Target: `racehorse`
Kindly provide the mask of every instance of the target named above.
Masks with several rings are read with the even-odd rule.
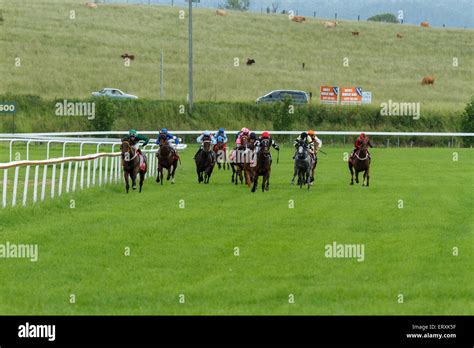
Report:
[[[139,187],[139,192],[141,192],[146,172],[147,172],[147,166],[146,157],[144,155],[144,169],[140,169],[140,164],[139,151],[134,148],[127,140],[123,140],[121,146],[121,151],[122,163],[125,181],[126,185],[126,192],[129,193],[129,177],[131,177],[132,183],[132,189],[135,190],[136,188],[136,182],[137,174],[141,175],[140,176]]]
[[[178,163],[179,158],[175,152],[172,148],[167,142],[166,136],[160,136],[159,141],[160,146],[156,154],[158,160],[157,175],[156,182],[163,185],[164,179],[163,168],[167,169],[167,176],[166,180],[170,180],[171,177],[171,183],[174,184],[175,173]]]
[[[215,157],[215,153],[211,149],[211,140],[203,140],[203,150],[199,152],[195,159],[196,166],[196,170],[198,175],[198,181],[199,183],[203,182],[208,185],[216,161]]]
[[[298,148],[294,163],[294,175],[292,180],[291,185],[294,185],[294,181],[296,176],[298,175],[298,182],[301,189],[304,183],[306,183],[308,191],[310,189],[311,177],[311,172],[313,165],[311,157],[309,153],[308,148],[306,142],[303,140],[298,142]]]
[[[251,164],[251,169],[253,180],[253,186],[251,192],[255,192],[258,184],[258,180],[259,176],[262,176],[262,192],[269,190],[269,182],[271,171],[271,158],[269,150],[270,144],[270,140],[266,139],[263,139],[260,144],[260,148],[257,154],[256,158],[256,162]]]
[[[217,160],[217,165],[219,170],[220,170],[222,166],[225,171],[227,165],[227,170],[230,170],[230,165],[227,161],[227,148],[226,144],[219,135],[216,145],[215,143],[213,150],[215,152]]]
[[[245,173],[245,180],[248,187],[250,187],[251,182],[250,179],[250,175],[245,167],[246,162],[250,162],[249,158],[248,147],[249,140],[248,136],[243,135],[241,138],[241,142],[237,149],[233,151],[231,163],[232,173],[232,183],[238,184],[238,179],[240,179],[240,183],[243,184],[243,173]]]
[[[369,141],[366,137],[362,142],[360,147],[354,154],[354,155],[349,158],[348,163],[349,168],[351,175],[351,181],[350,185],[354,185],[354,172],[355,170],[356,183],[360,183],[358,178],[359,172],[364,172],[363,177],[363,182],[361,186],[369,186],[370,172],[370,167],[371,159],[368,150]],[[364,185],[364,180],[367,183]]]

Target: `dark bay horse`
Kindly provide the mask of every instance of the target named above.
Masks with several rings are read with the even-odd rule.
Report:
[[[170,180],[171,177],[171,183],[174,184],[174,179],[176,170],[178,163],[179,158],[175,152],[172,148],[167,142],[166,137],[160,136],[159,141],[160,146],[156,154],[158,160],[157,175],[156,182],[163,185],[164,179],[163,168],[167,169],[168,174],[166,180]]]
[[[294,163],[294,175],[292,180],[291,185],[294,185],[294,181],[296,176],[298,176],[298,183],[302,189],[303,184],[307,184],[307,189],[310,190],[311,177],[311,173],[313,165],[313,161],[310,155],[306,142],[304,141],[299,141],[297,153],[296,152]]]
[[[203,151],[199,152],[195,159],[197,175],[198,175],[198,181],[199,183],[203,182],[208,185],[214,167],[216,162],[215,153],[211,149],[211,140],[203,140]]]
[[[354,154],[354,155],[349,158],[348,163],[349,168],[351,175],[351,181],[350,185],[354,185],[354,172],[355,170],[356,183],[360,183],[358,178],[359,172],[364,172],[363,177],[363,182],[361,186],[369,186],[370,172],[370,167],[371,159],[368,150],[369,142],[368,138],[365,138],[362,143],[359,149]]]
[[[258,180],[259,176],[262,176],[262,192],[269,190],[269,182],[271,171],[271,158],[269,150],[270,145],[270,141],[267,139],[263,139],[260,144],[260,148],[256,156],[256,161],[250,165],[253,182],[253,186],[251,192],[255,192],[258,184]]]
[[[127,140],[123,140],[121,146],[121,150],[122,164],[124,173],[124,177],[126,185],[126,192],[129,193],[129,176],[132,181],[132,189],[135,190],[136,188],[136,179],[138,174],[140,175],[139,188],[139,192],[141,192],[146,172],[147,172],[147,163],[145,159],[145,166],[144,170],[140,170],[140,160],[138,150],[135,149]]]

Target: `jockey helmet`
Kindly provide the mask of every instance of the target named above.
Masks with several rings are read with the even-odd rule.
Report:
[[[365,136],[365,133],[361,133],[360,136],[360,138],[365,138],[366,134]]]
[[[255,140],[256,139],[256,135],[253,131],[252,134],[251,132],[249,136],[250,138],[251,139]]]
[[[308,135],[312,136],[316,134],[314,130],[309,130],[308,133]]]
[[[218,142],[223,142],[224,140],[224,138],[222,136],[218,136],[217,139]]]
[[[301,135],[300,134],[302,140],[306,140],[306,139],[308,135],[306,132],[302,132]]]
[[[218,132],[220,133],[224,133],[225,132],[224,128],[220,128]]]
[[[266,131],[262,133],[262,138],[269,138],[270,136],[269,132]]]
[[[203,135],[206,136],[211,136],[211,132],[207,130],[205,131],[204,131]]]
[[[132,130],[129,131],[129,136],[132,137],[132,136],[135,137],[137,136],[137,131],[132,129]]]
[[[249,129],[244,127],[244,128],[241,129],[241,132],[244,134],[248,134],[249,133]]]
[[[162,128],[161,133],[165,134],[169,133],[168,132],[167,128]]]

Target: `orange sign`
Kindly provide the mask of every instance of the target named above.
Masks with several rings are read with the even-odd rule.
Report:
[[[361,104],[362,102],[362,88],[360,87],[341,87],[340,91],[341,97],[341,103],[342,105],[355,104]]]
[[[326,104],[337,104],[338,102],[339,91],[339,87],[329,86],[320,86],[320,99],[321,103]]]

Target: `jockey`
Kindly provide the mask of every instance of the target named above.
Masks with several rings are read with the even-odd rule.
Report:
[[[199,153],[203,150],[203,145],[204,141],[211,141],[211,145],[215,145],[217,143],[215,138],[213,136],[210,131],[207,130],[203,132],[196,140],[201,145],[198,150],[194,157],[195,158],[197,157]]]
[[[241,143],[242,136],[249,136],[250,131],[249,130],[249,129],[245,127],[243,128],[242,128],[240,132],[239,132],[237,136],[236,143],[237,147],[239,147]]]
[[[316,136],[316,132],[313,130],[309,130],[307,133],[308,135],[311,139],[311,143],[313,144],[313,148],[311,149],[311,153],[313,156],[314,159],[317,155],[318,150],[322,147],[322,141]]]
[[[169,132],[168,132],[167,128],[162,128],[157,138],[156,143],[158,146],[160,143],[160,139],[161,137],[165,137],[166,140],[170,146],[174,149],[179,143],[179,138],[173,135]]]
[[[261,142],[265,139],[269,140],[269,144],[276,150],[279,151],[279,146],[271,137],[269,133],[270,132],[264,131],[266,132],[263,132],[260,138],[256,141],[255,145],[257,149],[257,154],[259,150]]]
[[[123,139],[129,141],[129,142],[136,150],[140,151],[139,146],[139,142],[143,140],[143,146],[147,145],[149,141],[149,138],[143,135],[139,135],[137,131],[132,129],[128,133]]]
[[[313,154],[314,152],[313,148],[314,146],[311,138],[308,134],[307,132],[302,132],[294,141],[295,153],[293,157],[291,158],[295,159],[296,153],[298,150],[299,145],[301,141],[304,141],[305,144],[309,150],[310,154]]]
[[[252,149],[254,149],[258,140],[256,134],[253,132],[252,131],[249,135],[249,142],[248,147]]]
[[[129,141],[130,145],[136,150],[139,156],[140,160],[140,167],[143,171],[145,165],[146,159],[145,155],[142,154],[140,148],[140,141],[144,141],[142,146],[146,146],[149,142],[149,138],[143,135],[137,134],[139,133],[135,130],[131,129],[128,133],[123,139]]]
[[[220,128],[214,135],[214,138],[217,140],[219,136],[221,136],[223,140],[220,142],[227,143],[228,139],[226,133],[225,135],[225,130],[224,128]]]
[[[366,134],[362,132],[358,138],[355,143],[354,148],[352,152],[350,157],[352,158],[354,156],[355,152],[359,150],[361,146],[363,141],[366,139],[368,140],[368,145],[369,147],[373,147],[368,136],[366,136]],[[370,154],[369,151],[367,151],[369,156],[370,158]]]

